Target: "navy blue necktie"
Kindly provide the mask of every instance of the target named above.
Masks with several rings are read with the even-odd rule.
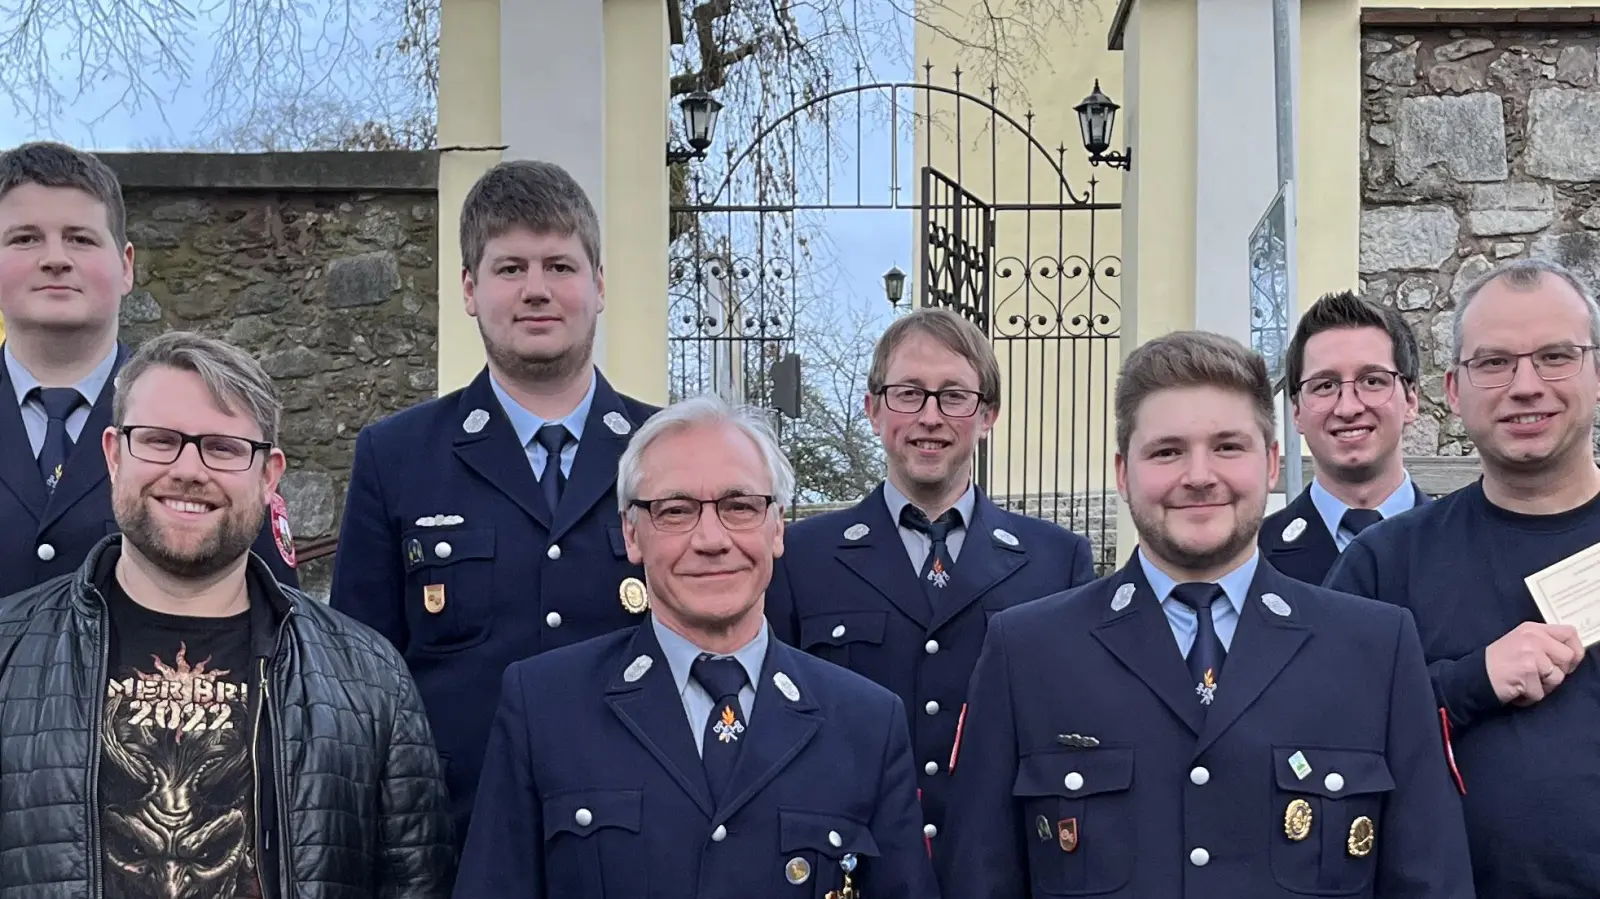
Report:
[[[922,510],[908,503],[902,510],[900,516],[900,526],[925,534],[929,537],[931,546],[919,575],[923,587],[931,604],[937,608],[952,574],[954,561],[949,552],[947,541],[950,530],[961,524],[961,513],[953,507],[931,522]]]
[[[1357,535],[1367,528],[1378,523],[1383,520],[1382,514],[1375,510],[1350,508],[1342,516],[1340,524],[1341,528]]]
[[[1194,643],[1187,657],[1188,668],[1196,683],[1196,692],[1202,705],[1210,705],[1219,679],[1226,652],[1215,630],[1212,614],[1213,602],[1226,596],[1221,587],[1215,583],[1201,582],[1189,582],[1174,586],[1171,594],[1174,599],[1194,610],[1197,614],[1198,624]]]
[[[45,436],[38,460],[41,473],[49,490],[53,492],[59,481],[75,444],[67,432],[66,419],[85,400],[76,388],[52,388],[36,387],[32,392],[40,401],[47,413],[47,423]]]
[[[542,426],[535,434],[535,439],[547,452],[544,470],[540,482],[544,498],[548,508],[553,514],[557,508],[565,481],[561,463],[561,454],[571,435],[564,424],[555,423]]]
[[[714,801],[721,802],[746,732],[747,720],[739,699],[739,692],[748,682],[747,674],[742,664],[733,658],[714,658],[702,654],[692,663],[691,676],[715,699],[705,727],[702,743],[702,761]]]

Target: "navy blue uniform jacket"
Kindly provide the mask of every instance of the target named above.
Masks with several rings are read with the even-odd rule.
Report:
[[[990,617],[1000,610],[1086,583],[1095,577],[1088,540],[1051,522],[1003,511],[977,489],[973,514],[940,609],[932,609],[886,503],[881,485],[855,507],[802,520],[785,531],[785,554],[778,560],[767,598],[768,614],[782,640],[859,673],[897,693],[906,709],[925,817],[935,852],[939,851],[938,831],[944,827],[947,768],[967,687]]]
[[[1202,706],[1165,615],[1135,559],[1121,571],[1084,587],[996,615],[975,673],[953,780],[948,849],[940,868],[945,894],[970,899],[1088,895],[1201,899],[1334,895],[1400,899],[1470,899],[1473,894],[1462,813],[1446,764],[1426,667],[1412,617],[1401,609],[1295,581],[1260,561],[1210,705]],[[1309,830],[1298,841],[1289,837],[1285,816],[1296,799],[1310,806]],[[1353,854],[1348,845],[1359,817],[1372,823],[1370,853]],[[1121,585],[1133,586],[1126,606],[1115,600]],[[1263,599],[1273,593],[1282,601],[1277,615]]]
[[[652,627],[648,623],[628,632],[612,634],[515,664],[507,671],[455,894],[460,899],[817,899],[844,883],[839,861],[849,852],[858,857],[853,886],[867,899],[935,899],[939,895],[923,843],[908,736],[898,698],[864,679],[770,639],[746,735],[722,807],[713,807],[685,709]],[[781,673],[795,689],[789,697],[776,686]]]
[[[119,530],[113,512],[107,465],[101,445],[101,433],[111,424],[115,376],[131,354],[127,346],[119,344],[112,376],[101,391],[74,446],[56,491],[47,490],[38,466],[7,369],[0,364],[0,597],[11,595],[54,578],[74,573],[100,539]],[[274,536],[273,517],[269,514],[251,550],[267,563],[278,582],[298,588],[291,543],[286,560]]]
[[[1312,499],[1309,484],[1297,497],[1283,508],[1264,519],[1257,539],[1263,558],[1284,574],[1306,583],[1320,586],[1340,554],[1334,536],[1330,534],[1321,515]],[[1430,503],[1432,499],[1413,483],[1415,493],[1414,508]],[[1303,522],[1303,526],[1289,527],[1296,520]]]
[[[358,439],[342,524],[330,600],[333,607],[376,629],[402,653],[419,687],[444,765],[459,835],[464,834],[503,671],[514,660],[638,623],[621,605],[618,585],[629,576],[643,578],[642,569],[627,560],[615,490],[618,461],[634,431],[657,409],[618,394],[601,375],[557,513],[552,516],[513,427],[496,397],[486,369],[466,388],[395,414],[363,429]],[[427,587],[433,587],[434,603],[424,601]]]

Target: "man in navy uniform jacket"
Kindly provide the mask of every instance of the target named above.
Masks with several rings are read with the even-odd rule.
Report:
[[[1573,626],[1545,620],[1523,580],[1600,543],[1600,473],[1593,455],[1600,314],[1589,288],[1558,264],[1520,259],[1485,275],[1459,298],[1454,313],[1454,365],[1446,374],[1446,394],[1482,460],[1482,479],[1425,507],[1373,528],[1352,543],[1327,577],[1329,586],[1402,606],[1415,616],[1432,676],[1438,715],[1445,717],[1466,820],[1479,896],[1575,899],[1600,893],[1600,820],[1595,813],[1595,786],[1600,778],[1600,666]]]
[[[1254,542],[1278,460],[1272,391],[1264,361],[1227,337],[1179,331],[1144,344],[1125,360],[1116,393],[1118,487],[1137,529],[1141,544],[1124,570],[1083,587],[995,615],[975,673],[955,765],[946,853],[938,858],[945,894],[970,899],[1086,895],[1252,899],[1295,894],[1454,899],[1473,896],[1460,806],[1449,778],[1418,636],[1405,611],[1290,579],[1261,558]]]
[[[642,427],[620,464],[619,497],[629,554],[646,569],[651,613],[639,627],[516,662],[507,670],[455,894],[460,899],[728,899],[858,896],[873,899],[938,899],[923,841],[907,727],[898,697],[860,676],[805,654],[776,639],[764,617],[763,594],[783,544],[783,510],[791,500],[794,474],[759,413],[738,413],[710,396],[671,406]]]
[[[118,341],[120,300],[133,286],[134,249],[126,237],[125,205],[117,175],[96,157],[58,143],[29,143],[0,154],[0,312],[6,329],[0,372],[0,597],[76,571],[106,534],[117,532],[101,435],[111,421],[114,379],[131,352]],[[274,493],[266,520],[253,546],[279,582],[297,588],[294,548],[284,500]]]
[[[888,457],[888,478],[855,507],[802,520],[790,529],[768,599],[768,612],[785,639],[810,652],[862,674],[894,691],[906,706],[929,847],[937,853],[944,814],[949,759],[969,680],[991,615],[1007,607],[1086,583],[1095,577],[1089,541],[1055,524],[1002,510],[971,481],[977,441],[992,427],[1000,407],[1000,371],[990,342],[977,327],[949,310],[926,308],[896,319],[879,339],[869,373],[865,406]]]
[[[445,766],[459,835],[464,833],[503,670],[517,658],[633,625],[644,608],[625,604],[619,588],[640,570],[627,559],[614,493],[617,461],[632,435],[656,408],[617,393],[593,365],[593,346],[604,294],[598,219],[582,188],[559,166],[511,160],[486,172],[465,199],[460,224],[466,311],[479,321],[488,365],[467,387],[384,419],[359,434],[343,518],[331,596],[331,605],[379,631],[403,653],[423,697]]]
[[[1365,528],[1431,500],[1412,482],[1404,466],[1402,434],[1418,413],[1419,353],[1414,333],[1395,309],[1366,301],[1347,291],[1322,297],[1301,316],[1285,355],[1296,426],[1311,452],[1315,474],[1311,484],[1284,507],[1264,520],[1258,541],[1265,559],[1281,572],[1308,583],[1320,584],[1341,551]]]

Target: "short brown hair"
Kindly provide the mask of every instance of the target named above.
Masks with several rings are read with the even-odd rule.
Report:
[[[576,234],[582,244],[592,269],[598,272],[601,262],[601,242],[599,222],[594,207],[584,190],[566,170],[552,163],[532,160],[512,160],[496,165],[478,179],[465,198],[460,218],[459,242],[465,269],[475,273],[482,260],[487,243],[492,239],[516,228],[525,228],[539,234],[556,234],[564,237]]]
[[[254,419],[265,442],[277,444],[282,409],[274,383],[254,357],[244,350],[225,341],[186,331],[169,331],[152,338],[140,345],[116,375],[112,419],[114,426],[126,425],[128,394],[138,379],[152,368],[170,368],[199,375],[216,405],[230,415],[241,409]]]
[[[977,326],[949,309],[937,307],[917,308],[898,318],[886,329],[877,342],[868,376],[868,393],[876,395],[884,388],[891,358],[898,347],[913,334],[925,334],[969,362],[978,375],[978,388],[983,401],[998,409],[1000,405],[1000,370],[991,342]]]
[[[111,169],[95,156],[58,142],[29,142],[0,154],[0,199],[17,187],[30,184],[48,188],[71,188],[80,190],[104,205],[107,210],[107,224],[116,245],[114,249],[120,252],[127,243],[125,206],[119,179]]]
[[[1265,360],[1232,338],[1201,331],[1178,331],[1153,339],[1135,349],[1124,361],[1118,377],[1115,394],[1116,435],[1118,452],[1126,456],[1140,406],[1149,395],[1162,390],[1193,387],[1212,387],[1246,394],[1253,402],[1258,422],[1268,445],[1275,441],[1276,419],[1273,391]]]

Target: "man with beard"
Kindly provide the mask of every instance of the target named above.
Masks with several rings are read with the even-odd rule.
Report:
[[[1486,274],[1464,292],[1453,313],[1453,365],[1446,374],[1446,395],[1476,449],[1482,468],[1482,478],[1421,509],[1369,529],[1353,542],[1327,576],[1330,586],[1402,606],[1416,617],[1433,680],[1437,720],[1443,720],[1466,816],[1478,895],[1571,899],[1594,896],[1600,880],[1600,822],[1593,813],[1594,784],[1600,781],[1600,668],[1572,625],[1545,621],[1525,580],[1600,543],[1600,475],[1593,449],[1600,343],[1600,308],[1584,283],[1552,261],[1518,260]]]
[[[1250,899],[1296,894],[1416,899],[1469,899],[1473,894],[1460,806],[1447,772],[1420,644],[1411,617],[1404,610],[1295,581],[1260,558],[1255,537],[1279,463],[1272,389],[1264,361],[1228,337],[1179,331],[1143,344],[1125,359],[1115,393],[1117,485],[1139,535],[1139,547],[1123,570],[1085,586],[996,614],[976,669],[953,777],[947,847],[940,869],[945,895],[983,899],[1095,894]]]
[[[110,422],[96,448],[106,456],[120,535],[104,536],[75,573],[0,601],[0,892],[7,899],[94,895],[115,899],[444,897],[455,862],[447,796],[423,709],[400,656],[375,633],[276,580],[263,560],[249,552],[286,463],[276,444],[280,407],[269,378],[249,355],[220,341],[173,331],[146,342],[119,372]]]
[[[1311,450],[1315,474],[1312,483],[1282,509],[1263,520],[1259,542],[1264,556],[1277,570],[1308,583],[1321,584],[1329,568],[1354,536],[1373,524],[1430,501],[1405,471],[1401,440],[1405,426],[1416,419],[1418,407],[1419,351],[1411,329],[1393,308],[1370,303],[1346,292],[1324,296],[1302,315],[1285,355],[1296,426]]]
[[[118,342],[119,305],[134,279],[134,247],[127,241],[124,204],[117,176],[94,156],[57,143],[28,143],[0,154],[0,312],[6,328],[0,367],[0,530],[0,597],[74,571],[100,539],[115,528],[105,461],[95,439],[110,419],[112,390],[106,389],[131,350]],[[284,501],[274,493],[270,519],[262,525],[254,545],[280,582],[297,587],[294,550]]]
[[[455,895],[459,899],[770,899],[780,897],[939,899],[922,838],[905,714],[896,695],[851,672],[805,654],[774,638],[764,617],[763,596],[784,542],[784,516],[794,489],[793,471],[759,410],[734,410],[717,397],[700,397],[671,406],[643,426],[620,462],[618,497],[628,551],[647,571],[651,612],[637,627],[545,653],[510,666],[505,677]]]
[[[766,608],[784,640],[893,689],[908,711],[928,848],[937,854],[944,818],[949,762],[970,677],[991,615],[998,610],[1089,582],[1095,574],[1089,541],[1057,525],[1001,509],[972,480],[976,445],[993,425],[1000,408],[1001,377],[990,340],[975,325],[949,310],[928,308],[900,317],[885,330],[876,347],[863,403],[888,459],[887,479],[854,507],[806,519],[789,530],[786,554],[776,567]]]
[[[642,569],[628,560],[615,500],[616,465],[632,434],[656,409],[614,391],[592,362],[597,320],[605,304],[599,222],[590,201],[571,175],[551,163],[510,160],[488,171],[465,197],[460,226],[465,306],[481,332],[488,364],[469,386],[367,426],[357,440],[334,572],[330,604],[375,628],[403,653],[415,677],[440,743],[460,836],[464,836],[503,670],[516,659],[636,624],[645,609]]]

